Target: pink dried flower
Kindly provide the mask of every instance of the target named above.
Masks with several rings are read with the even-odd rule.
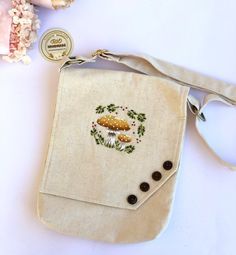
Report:
[[[10,62],[17,62],[21,61],[26,64],[30,64],[30,59],[27,54],[27,50],[31,45],[31,44],[35,42],[37,38],[37,33],[36,33],[40,26],[40,22],[37,15],[35,14],[35,10],[32,4],[25,0],[12,0],[12,8],[9,12],[9,14],[12,18],[11,32],[10,37],[10,53],[2,58]]]

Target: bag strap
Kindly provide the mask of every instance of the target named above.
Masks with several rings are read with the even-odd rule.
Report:
[[[201,131],[200,126],[201,119],[197,118],[196,117],[195,122],[196,129],[198,133],[203,140],[216,157],[223,165],[227,167],[231,170],[236,171],[236,165],[233,164],[224,160],[223,159],[208,142],[207,139]],[[220,96],[212,94],[207,94],[209,95],[205,96],[202,104],[200,107],[199,112],[200,116],[202,114],[204,109],[208,106],[209,103],[214,102],[220,102],[229,106],[233,106],[227,102],[220,97]]]
[[[75,64],[80,65],[87,62],[94,62],[97,58],[101,58],[107,60],[123,64],[139,72],[149,75],[155,76],[162,77],[166,79],[172,80],[182,85],[201,90],[205,91],[205,92],[218,95],[231,104],[236,105],[236,87],[229,83],[211,78],[192,71],[186,69],[182,67],[160,60],[147,55],[141,55],[119,54],[112,53],[106,50],[98,50],[94,53],[93,53],[91,58],[77,57],[71,57],[63,64],[62,68]]]
[[[91,58],[79,57],[69,57],[62,66],[61,69],[68,67],[75,64],[80,65],[89,62],[95,62],[97,58],[99,58],[123,64],[134,70],[148,75],[161,77],[170,80],[174,81],[182,85],[201,90],[210,94],[205,99],[202,106],[199,101],[190,95],[188,97],[188,105],[191,111],[196,117],[196,127],[198,132],[208,146],[221,162],[232,170],[236,170],[236,166],[223,160],[213,149],[209,144],[206,139],[200,131],[198,122],[206,120],[202,110],[212,101],[220,101],[228,105],[236,105],[236,86],[232,84],[209,77],[200,74],[186,69],[182,67],[161,60],[145,55],[118,54],[110,52],[106,50],[97,50],[92,56]]]

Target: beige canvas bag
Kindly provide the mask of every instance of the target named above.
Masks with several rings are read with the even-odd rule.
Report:
[[[139,242],[155,238],[166,226],[170,213],[176,183],[186,122],[186,112],[187,104],[196,116],[196,127],[200,121],[205,121],[203,110],[209,102],[216,100],[231,105],[236,104],[236,88],[232,85],[203,76],[163,61],[147,56],[116,54],[107,51],[99,50],[90,58],[69,58],[61,69],[53,128],[43,177],[40,187],[38,199],[38,213],[41,221],[51,228],[62,233],[78,236],[84,238],[110,242]],[[75,66],[94,61],[98,58],[121,63],[141,73],[79,68]],[[201,89],[209,93],[202,105],[189,94],[189,87]],[[234,171],[236,167],[224,162],[230,168]]]

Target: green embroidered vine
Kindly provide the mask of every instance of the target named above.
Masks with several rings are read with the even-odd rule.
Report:
[[[145,128],[141,123],[138,127],[138,133],[139,137],[144,136],[145,130]]]
[[[119,106],[115,106],[114,104],[111,104],[106,107],[109,113],[115,112],[116,110],[117,108],[118,110]]]
[[[100,105],[100,107],[99,105],[96,109],[96,113],[100,114],[104,112],[105,111],[105,107],[104,107]]]
[[[137,113],[133,110],[129,110],[127,114],[131,119],[136,119]]]
[[[99,144],[103,145],[105,140],[103,136],[97,132],[99,131],[96,130],[96,128],[93,128],[90,132],[91,136],[93,136],[97,144],[99,145]]]

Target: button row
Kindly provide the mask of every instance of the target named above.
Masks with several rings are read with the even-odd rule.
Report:
[[[136,195],[132,194],[127,197],[127,202],[132,205],[137,203],[138,199]],[[161,180],[162,176],[161,172],[157,171],[154,171],[152,174],[152,178],[154,181],[158,181]],[[139,187],[141,191],[146,192],[150,189],[150,187],[149,183],[145,182],[142,182]],[[165,161],[163,164],[163,168],[168,171],[169,170],[171,170],[173,166],[173,163],[170,161]]]

